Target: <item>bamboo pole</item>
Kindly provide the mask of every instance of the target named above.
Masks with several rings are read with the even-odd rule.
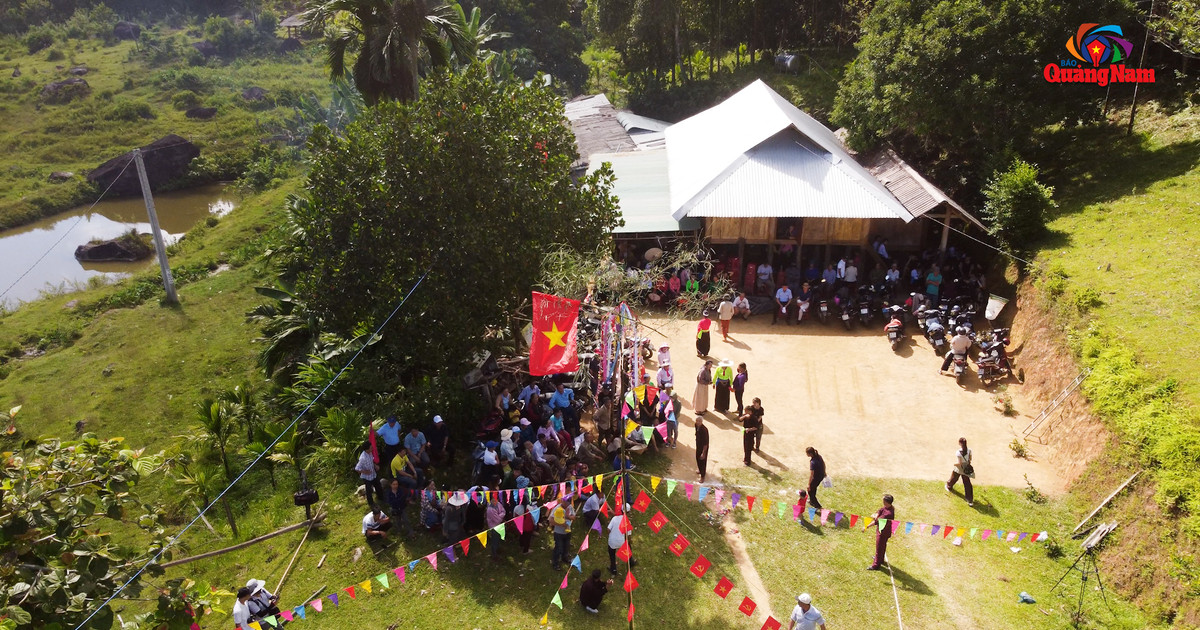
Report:
[[[279,597],[282,586],[289,574],[291,569],[294,564],[303,545],[316,522],[315,519],[309,521],[309,524],[290,561],[283,573],[273,593]],[[318,514],[321,514],[321,509],[326,501],[322,501],[317,510]]]
[[[233,551],[245,548],[291,531],[296,530],[314,523],[322,522],[325,518],[326,514],[319,514],[312,519],[290,525],[271,533],[266,534],[242,543],[225,548],[204,553],[198,555],[163,563],[160,567],[167,568],[192,562],[198,560],[221,555]]]

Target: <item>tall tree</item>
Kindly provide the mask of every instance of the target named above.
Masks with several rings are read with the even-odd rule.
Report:
[[[373,105],[382,100],[412,101],[417,97],[422,57],[433,67],[448,67],[454,54],[461,60],[469,58],[472,50],[452,6],[439,0],[311,0],[305,15],[311,23],[327,28],[327,62],[331,77],[336,80],[351,76],[367,103]],[[348,56],[354,52],[355,58],[347,73]]]
[[[384,103],[348,127],[344,138],[318,132],[310,144],[314,159],[306,190],[311,203],[298,205],[296,251],[302,252],[296,291],[338,335],[379,325],[427,268],[430,275],[391,322],[371,356],[403,378],[449,371],[466,363],[475,351],[489,346],[493,332],[506,326],[536,281],[542,257],[557,242],[580,250],[596,247],[618,221],[607,170],[574,182],[569,169],[576,156],[574,138],[564,123],[561,99],[550,89],[492,82],[478,63],[464,73],[431,78],[415,103]]]

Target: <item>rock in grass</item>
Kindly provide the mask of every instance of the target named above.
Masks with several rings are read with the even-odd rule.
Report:
[[[74,172],[57,171],[53,172],[49,175],[49,180],[53,182],[61,182],[66,181],[74,177]]]
[[[191,45],[205,57],[210,57],[217,54],[218,51],[216,46],[212,43],[206,40],[198,41]]]
[[[85,262],[130,262],[140,260],[148,257],[154,253],[153,246],[149,244],[150,235],[141,235],[132,231],[117,238],[108,240],[94,241],[78,246],[74,254],[77,260]]]
[[[266,90],[260,87],[253,86],[243,91],[242,96],[244,100],[253,102],[262,101],[266,95]]]
[[[61,104],[85,97],[90,93],[90,86],[87,81],[79,77],[72,77],[60,81],[52,82],[43,87],[41,95],[44,102],[52,104]]]
[[[185,116],[190,119],[204,120],[208,120],[212,118],[217,114],[217,107],[195,107],[185,111]]]
[[[185,174],[191,161],[200,155],[200,150],[193,144],[178,135],[170,134],[142,148],[148,179],[153,191],[169,181]],[[88,175],[88,181],[105,190],[112,186],[110,193],[120,196],[140,195],[141,191],[135,166],[131,164],[132,156],[131,152],[112,159],[100,165]]]
[[[114,36],[121,40],[137,40],[140,36],[140,28],[137,24],[125,21],[120,21],[115,25],[113,30]]]
[[[13,71],[12,72],[12,78],[19,78],[22,74],[19,68],[20,67],[14,67]]]
[[[78,76],[83,76],[89,73],[89,68],[82,66],[77,66],[72,68],[68,71],[71,75]]]

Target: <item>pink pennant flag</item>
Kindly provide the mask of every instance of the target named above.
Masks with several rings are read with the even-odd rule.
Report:
[[[623,403],[621,412],[622,418],[628,417],[631,413],[631,409],[628,403]]]
[[[401,584],[405,583],[405,570],[403,565],[392,570]]]
[[[294,617],[293,612],[289,610],[285,610],[280,612],[280,616],[284,618],[285,620],[289,622],[293,621]]]
[[[316,599],[309,603],[317,612],[322,612],[323,605],[323,601],[320,599]]]
[[[725,492],[723,489],[715,489],[715,504],[719,506],[722,502]]]
[[[523,502],[525,498],[526,490],[525,488],[522,488],[518,490],[518,500],[519,502]]]
[[[580,547],[580,552],[588,550],[589,544],[590,532],[589,534],[586,534],[583,542]]]
[[[1006,541],[1009,542],[1013,541],[1015,537],[1016,539],[1017,533],[1015,532],[1009,532],[1008,536],[1006,537]]]
[[[981,540],[985,541],[988,539],[992,532],[992,530],[988,529],[984,529],[982,532]]]
[[[568,585],[568,582],[569,572],[565,573],[559,590],[566,589]]]
[[[667,439],[667,423],[663,422],[655,427],[658,432],[664,440]]]
[[[425,559],[431,564],[435,571],[437,570],[437,557],[436,552],[426,555]]]
[[[801,509],[800,503],[793,505],[793,520],[797,520],[800,519]]]
[[[828,509],[821,509],[821,519],[820,521],[821,525],[826,525],[831,511]]]
[[[894,534],[898,531],[900,524],[900,523],[894,520],[892,520],[891,525],[891,529],[893,534]]]
[[[685,489],[687,500],[690,501],[692,500],[694,488],[693,484],[689,483],[685,483]]]
[[[524,523],[525,519],[523,515],[518,517],[513,521],[520,534],[523,534],[525,525]]]
[[[566,482],[560,482],[559,487],[559,496],[562,497],[566,495],[567,493],[566,486]]]

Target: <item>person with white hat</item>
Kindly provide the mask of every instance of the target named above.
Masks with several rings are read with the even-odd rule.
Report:
[[[464,492],[458,491],[451,495],[447,502],[447,506],[443,513],[443,535],[450,542],[457,542],[466,537],[464,528],[466,515],[466,507],[468,499]]]
[[[251,596],[246,602],[252,618],[259,619],[274,615],[278,615],[280,611],[277,605],[279,598],[265,589],[265,582],[257,579],[251,579],[247,581],[246,586],[251,592]]]
[[[514,434],[511,428],[501,429],[500,436],[499,451],[500,459],[505,460],[511,463],[516,460],[516,447],[512,440]]]
[[[657,357],[657,364],[661,367],[671,365],[670,347],[668,343],[664,342],[659,347]]]
[[[826,624],[821,612],[811,605],[812,597],[807,593],[803,593],[796,597],[797,604],[791,613],[788,630],[826,630]]]

